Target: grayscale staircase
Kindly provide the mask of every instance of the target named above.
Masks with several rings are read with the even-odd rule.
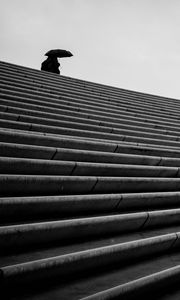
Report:
[[[44,299],[61,300],[140,299],[180,299],[178,284],[180,277],[180,104],[178,100],[121,89],[40,71],[4,62],[0,62],[0,244],[1,253],[0,264],[0,287],[7,299],[23,299],[40,300]]]

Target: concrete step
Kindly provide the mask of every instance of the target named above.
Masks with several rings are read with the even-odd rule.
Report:
[[[52,219],[77,216],[89,216],[118,213],[149,210],[156,209],[168,209],[172,208],[174,209],[180,207],[180,192],[153,192],[155,193],[117,194],[102,194],[89,195],[51,196],[17,197],[12,197],[0,198],[0,211],[1,223],[8,223],[8,222],[25,220]]]
[[[166,103],[162,103],[164,107],[165,104]],[[173,105],[175,102],[176,101],[173,101]],[[164,99],[168,100],[165,98],[164,98]],[[159,98],[161,98],[160,96]],[[47,74],[46,73],[46,75],[47,75]],[[62,79],[62,76],[61,77]],[[67,78],[66,77],[66,79],[67,79]],[[152,99],[151,100],[152,102]],[[174,100],[174,99],[173,98],[173,100]]]
[[[66,118],[63,120],[77,121],[88,124],[88,123],[100,126],[112,126],[122,128],[129,128],[136,126],[138,130],[144,130],[152,132],[157,132],[162,129],[164,133],[173,134],[173,131],[179,132],[179,124],[171,121],[173,120],[167,122],[161,119],[157,120],[150,120],[147,118],[130,117],[121,115],[121,119],[117,118],[98,115],[97,112],[93,114],[75,111],[70,112],[69,108],[63,109],[55,107],[55,108],[47,106],[47,104],[39,101],[36,101],[37,104],[33,104],[34,100],[27,101],[32,104],[28,104],[24,102],[24,99],[18,99],[18,101],[14,100],[1,99],[0,111],[5,112],[17,112],[17,110],[22,110],[26,114],[33,114],[33,110],[34,111],[39,114],[46,114],[52,116],[56,119],[61,119]]]
[[[108,100],[103,100],[99,99],[99,96],[91,95],[84,93],[84,95],[79,95],[78,93],[73,95],[73,92],[68,88],[63,88],[61,85],[61,90],[56,93],[44,92],[31,89],[28,89],[26,85],[22,87],[12,86],[10,81],[10,84],[6,84],[0,83],[0,91],[3,93],[16,96],[32,98],[33,99],[37,99],[41,100],[51,98],[51,100],[58,101],[60,100],[62,102],[66,100],[80,104],[94,105],[97,107],[105,109],[105,108],[118,110],[117,109],[132,111],[145,111],[151,113],[158,113],[158,115],[167,116],[171,114],[178,117],[178,111],[180,107],[158,106],[158,107],[150,105],[149,106],[137,103],[130,103],[127,101],[123,103],[123,100],[114,102]]]
[[[179,147],[180,141],[180,137],[176,136],[176,137],[164,135],[153,135],[153,137],[147,137],[148,133],[145,137],[143,135],[141,138],[141,133],[134,131],[135,132],[130,131],[126,131],[127,135],[121,134],[98,132],[88,130],[68,128],[64,126],[65,127],[59,127],[46,125],[36,124],[37,123],[14,121],[1,119],[0,124],[1,128],[9,128],[28,131],[40,132],[49,133],[53,135],[67,135],[72,137],[89,138],[93,140],[111,141],[115,143],[122,141],[129,142],[137,142],[145,144],[151,144],[160,146],[161,145],[166,145],[175,147]],[[24,116],[23,120],[26,118]]]
[[[127,124],[123,124],[122,120],[117,123],[115,122],[101,121],[89,119],[88,117],[84,118],[83,117],[71,116],[61,114],[46,112],[39,111],[37,105],[31,105],[31,107],[23,103],[23,106],[26,108],[18,107],[17,101],[16,103],[8,101],[8,104],[4,99],[0,102],[5,105],[0,105],[1,118],[7,118],[11,119],[15,119],[15,117],[13,118],[13,114],[16,114],[17,118],[21,115],[25,115],[37,117],[45,119],[49,119],[53,120],[53,124],[57,125],[59,121],[65,121],[70,123],[74,123],[81,124],[88,127],[90,124],[90,128],[93,128],[93,126],[97,126],[100,128],[104,128],[105,131],[107,128],[111,128],[107,130],[109,130],[113,128],[118,129],[134,130],[134,126],[136,126],[136,130],[154,134],[175,135],[179,135],[178,127],[174,126],[167,126],[165,127],[161,125],[157,126],[153,123],[152,125],[148,124],[148,127],[144,126],[139,122],[135,122],[129,123],[126,121]]]
[[[23,101],[24,99],[25,98],[34,102],[35,103],[42,101],[48,103],[46,104],[51,103],[51,105],[66,109],[71,108],[71,110],[79,111],[80,109],[85,112],[91,111],[92,113],[97,111],[97,107],[98,109],[98,113],[101,115],[105,115],[109,116],[120,117],[121,115],[118,111],[120,108],[124,115],[131,116],[144,117],[144,114],[148,116],[151,119],[159,120],[160,117],[163,120],[168,121],[168,119],[171,123],[171,118],[173,117],[174,122],[179,122],[180,120],[179,115],[175,116],[174,114],[167,112],[167,114],[162,114],[159,112],[153,112],[145,110],[141,111],[141,110],[135,108],[131,109],[126,107],[124,109],[120,107],[113,108],[100,106],[99,107],[98,103],[95,105],[83,103],[85,102],[81,101],[75,101],[68,99],[67,100],[59,99],[59,100],[37,96],[32,98],[31,95],[23,93],[19,93],[17,92],[13,94],[12,91],[4,90],[6,89],[1,89],[0,91],[0,95],[1,99],[7,99],[11,100],[13,99],[17,101]],[[77,107],[78,109],[75,108]]]
[[[72,99],[72,93],[74,90],[78,92],[84,92],[83,99],[86,99],[88,94],[92,102],[98,102],[111,105],[112,104],[114,105],[125,104],[131,107],[135,105],[141,109],[143,108],[149,108],[160,109],[161,111],[165,111],[168,109],[169,111],[176,112],[180,107],[174,103],[173,105],[167,104],[163,102],[153,103],[153,108],[151,103],[144,101],[142,102],[135,98],[131,99],[131,97],[126,96],[124,99],[123,95],[122,97],[116,96],[111,93],[111,97],[109,96],[104,96],[100,93],[96,92],[97,93],[92,93],[91,89],[83,88],[85,89],[76,88],[76,84],[72,89],[72,85],[66,86],[66,82],[64,82],[63,86],[55,85],[52,87],[47,85],[43,85],[40,83],[31,82],[31,81],[16,77],[17,74],[11,75],[11,73],[6,75],[5,71],[2,77],[0,74],[0,79],[2,84],[2,88],[4,87],[10,89],[21,89],[25,90],[30,91],[39,95],[48,95],[52,97],[56,97],[63,92],[72,92],[70,96]],[[65,97],[68,96],[64,93]]]
[[[26,247],[26,246],[17,247],[12,250],[12,248],[1,251],[0,262],[0,267],[25,263],[29,261],[33,261],[41,259],[45,259],[58,256],[76,253],[93,249],[101,248],[109,246],[114,246],[118,244],[123,244],[131,242],[136,242],[143,239],[152,238],[159,236],[163,236],[169,234],[174,234],[179,232],[180,227],[177,223],[176,225],[158,226],[157,228],[152,226],[142,231],[141,230],[137,231],[126,231],[125,233],[121,232],[113,234],[95,235],[90,237],[86,236],[79,238],[68,240],[68,238],[63,240],[57,240],[52,243],[45,242],[41,244],[37,242]],[[21,225],[17,220],[8,224],[1,224],[1,226],[12,226],[32,224],[48,222],[61,221],[58,219],[48,219],[44,220],[40,219],[38,220],[29,220],[28,224],[27,220],[21,220]],[[78,218],[82,218],[79,216],[75,218],[71,217],[72,221]],[[60,219],[63,221],[68,220],[67,216],[65,219]],[[112,216],[112,214],[108,214],[108,216]],[[88,218],[92,218],[92,216],[88,216]],[[132,267],[130,263],[128,267]],[[136,264],[140,262],[135,261]],[[102,218],[105,214],[101,216]],[[176,254],[176,252],[171,254]],[[83,219],[86,217],[82,217]]]
[[[118,130],[112,129],[114,133],[110,133],[96,132],[90,130],[76,129],[69,128],[65,127],[59,127],[47,125],[43,125],[24,121],[30,118],[35,120],[35,117],[23,116],[17,117],[19,121],[12,121],[10,120],[6,121],[2,119],[0,121],[0,126],[3,128],[12,128],[22,130],[28,130],[41,132],[45,132],[58,135],[57,134],[73,136],[96,139],[105,140],[110,140],[115,142],[120,141],[127,141],[132,142],[136,141],[138,142],[154,144],[161,145],[168,145],[177,147],[179,144],[179,136],[157,135],[150,135],[149,133],[145,134],[140,132],[132,131],[123,131]],[[117,133],[119,131],[123,134],[127,134],[127,136],[122,135]],[[38,122],[39,118],[36,118],[37,123]],[[19,122],[21,118],[22,122]],[[167,142],[166,139],[170,139]],[[66,125],[66,123],[63,124]],[[17,116],[12,116],[15,117]]]
[[[27,123],[28,122],[34,123],[35,124],[39,124],[57,127],[64,127],[78,129],[85,131],[85,130],[105,133],[118,134],[122,134],[142,137],[153,138],[158,139],[156,138],[163,139],[173,140],[177,141],[179,139],[179,132],[171,132],[170,136],[168,131],[164,130],[161,131],[159,130],[152,132],[148,132],[144,130],[146,129],[141,128],[140,132],[138,127],[135,131],[133,126],[129,127],[131,126],[126,127],[127,129],[123,128],[109,127],[98,125],[93,125],[72,121],[56,120],[48,118],[43,118],[38,116],[34,116],[25,114],[19,114],[3,112],[1,113],[0,114],[0,120],[9,120]]]
[[[49,98],[38,99],[28,98],[28,102],[30,103],[31,102],[35,104],[39,104],[46,103],[46,106],[49,106],[64,109],[69,109],[69,106],[72,111],[73,107],[75,111],[89,112],[93,113],[97,113],[97,109],[96,107],[92,105],[82,104],[78,104],[75,102],[69,100],[51,100],[51,104],[50,105],[50,100],[47,99]],[[100,108],[102,109],[99,109],[98,114],[101,115],[118,118],[122,114],[118,114],[118,109],[114,110],[104,109]],[[1,99],[20,101],[18,102],[24,102],[24,97],[19,96],[15,96],[11,94],[1,93],[0,92]],[[147,115],[149,119],[158,121],[159,120],[170,122],[172,121],[172,117],[171,119],[170,116],[165,117],[154,114],[148,113],[146,111],[146,115]],[[125,115],[133,117],[134,116],[139,118],[143,118],[144,117],[144,113],[138,112],[132,112],[124,109],[123,114]],[[177,117],[178,118],[173,118],[173,122],[175,123],[179,123],[179,118]],[[78,109],[75,108],[78,107]]]
[[[59,195],[78,194],[115,193],[154,192],[177,191],[180,189],[180,179],[178,178],[137,177],[112,177],[78,176],[71,176],[25,175],[0,175],[0,179],[1,197],[16,196],[22,196]]]
[[[122,121],[118,122],[120,123],[105,122],[94,120],[89,120],[89,118],[70,117],[66,115],[61,115],[53,113],[39,111],[35,104],[34,107],[29,105],[20,104],[8,101],[2,99],[1,103],[5,105],[0,105],[1,118],[6,118],[3,114],[3,112],[7,114],[7,118],[11,119],[15,119],[12,114],[17,114],[17,118],[20,117],[19,115],[38,117],[40,120],[41,118],[46,119],[53,124],[57,125],[61,122],[68,122],[71,124],[79,124],[85,128],[96,128],[97,125],[100,130],[109,131],[113,130],[118,132],[120,130],[134,130],[134,126],[136,125],[136,130],[144,132],[144,134],[154,134],[175,135],[179,135],[178,127],[174,126],[163,127],[159,125],[159,126],[152,124],[152,126],[148,125],[150,127],[141,126],[140,122],[133,124],[135,125],[129,124],[124,125]],[[22,108],[17,106],[24,106],[27,108]],[[11,106],[7,106],[7,104],[10,105]]]
[[[68,274],[75,275],[86,274],[86,272],[92,271],[94,268],[99,269],[103,267],[107,267],[119,263],[127,264],[134,259],[137,259],[145,257],[151,257],[157,255],[164,254],[171,250],[171,251],[179,249],[179,232],[168,234],[124,243],[82,251],[54,257],[13,265],[1,267],[1,286],[5,287],[15,285],[21,285],[31,280],[31,285],[38,281],[45,281],[51,278],[62,276],[67,278]]]
[[[171,210],[133,213],[126,214],[86,218],[82,218],[66,220],[46,222],[22,224],[18,225],[0,226],[0,246],[2,251],[14,251],[13,247],[17,248],[28,247],[41,244],[41,246],[45,244],[57,242],[62,243],[80,239],[82,243],[88,236],[89,239],[111,235],[122,234],[133,231],[144,231],[153,228],[164,227],[176,225],[180,225],[180,209],[175,209]]]
[[[0,157],[0,164],[1,174],[10,174],[49,175],[54,175],[77,176],[92,176],[131,177],[180,177],[180,168],[176,167],[155,166],[123,164],[116,164],[84,162],[70,161],[64,161],[36,159],[18,158]]]
[[[126,283],[125,278],[127,278],[129,283],[135,280],[149,276],[175,267],[176,263],[179,258],[178,254],[171,251],[169,254],[159,255],[154,256],[154,258],[150,257],[147,259],[142,258],[138,260],[137,264],[132,261],[131,264],[131,268],[125,264],[120,263],[117,268],[112,271],[112,267],[108,266],[104,270],[98,269],[98,273],[93,272],[89,272],[84,276],[77,279],[76,275],[63,279],[61,276],[61,280],[55,280],[55,278],[51,281],[49,278],[48,284],[44,284],[38,281],[36,285],[33,281],[33,284],[22,284],[17,291],[17,284],[15,289],[5,289],[7,294],[7,290],[12,291],[11,295],[13,299],[24,299],[39,300],[52,298],[56,300],[60,298],[64,300],[71,299],[82,299],[83,297],[87,297],[96,293],[102,292],[104,290],[111,289],[117,286],[122,285]],[[158,288],[154,290],[152,285],[152,293],[148,293],[150,294],[152,299],[153,294],[155,298],[158,294],[158,299],[165,299],[163,298],[159,298]],[[175,277],[174,278],[170,295],[178,290],[175,289],[176,285]],[[163,296],[167,296],[169,291],[163,287],[162,291],[165,292]],[[169,279],[170,287],[172,282]],[[168,281],[166,287],[169,288]],[[146,297],[147,299],[147,292]]]
[[[74,149],[62,148],[58,148],[28,145],[8,143],[0,143],[0,157],[10,157],[40,159],[68,161],[103,163],[121,164],[140,165],[164,166],[175,167],[180,167],[180,158],[170,158],[158,156],[136,155],[117,153],[112,153],[97,151],[80,150]]]
[[[23,131],[7,129],[0,129],[0,138],[1,142],[10,143],[31,145],[32,146],[38,145],[39,146],[53,147],[70,149],[74,149],[94,151],[99,151],[113,153],[122,153],[142,155],[147,155],[152,156],[156,155],[175,158],[180,158],[180,152],[178,147],[170,147],[158,145],[142,144],[124,142],[112,143],[114,142],[109,143],[107,140],[106,142],[100,141],[95,141],[84,139],[62,136],[56,136],[49,134],[43,134],[39,132]],[[58,150],[52,153],[52,158]]]
[[[11,74],[19,75],[23,80],[23,78],[34,81],[33,82],[33,83],[37,82],[39,77],[41,80],[44,78],[47,86],[47,82],[50,82],[53,86],[54,88],[55,84],[55,82],[67,85],[68,83],[68,88],[72,87],[73,86],[86,89],[88,89],[88,91],[99,93],[99,95],[103,95],[104,92],[106,96],[107,95],[109,90],[110,95],[115,94],[122,97],[123,97],[124,94],[127,99],[128,95],[131,99],[132,96],[135,100],[136,98],[140,101],[148,101],[148,98],[151,102],[157,103],[161,102],[165,102],[164,105],[169,102],[174,104],[175,102],[178,106],[179,105],[178,100],[149,94],[131,91],[129,90],[125,90],[118,88],[92,82],[89,82],[77,79],[66,77],[68,76],[56,76],[56,75],[45,72],[40,72],[37,70],[32,69],[28,68],[25,68],[13,65],[12,64],[8,67],[7,63],[4,69],[3,62],[1,62],[1,68],[4,72],[13,73]]]
[[[171,288],[176,285],[180,278],[180,265],[174,267],[143,277],[118,286],[112,288],[86,297],[81,298],[81,300],[98,300],[102,299],[106,300],[111,299],[136,299],[140,297],[142,298],[151,299],[155,297],[159,299],[166,299],[167,288],[167,287]],[[170,294],[167,299],[171,299]],[[152,296],[149,296],[149,292],[150,294]],[[173,299],[178,299],[177,297]],[[160,298],[159,297],[164,297]]]
[[[110,194],[98,194],[90,195],[86,194],[82,195],[56,196],[45,196],[23,197],[10,197],[0,198],[0,216],[2,224],[6,223],[7,224],[14,221],[20,222],[24,220],[37,220],[58,219],[82,216],[96,216],[111,214],[119,214],[127,212],[133,212],[163,209],[176,209],[180,207],[180,192],[154,192],[150,193]]]

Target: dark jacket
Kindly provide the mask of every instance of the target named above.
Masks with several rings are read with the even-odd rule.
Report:
[[[59,67],[60,65],[56,57],[49,57],[43,62],[42,62],[41,66],[41,70],[54,73],[59,74],[60,74]]]

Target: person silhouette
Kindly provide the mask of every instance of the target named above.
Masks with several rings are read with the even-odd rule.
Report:
[[[41,70],[54,73],[59,74],[60,74],[60,70],[59,69],[60,63],[58,61],[56,56],[48,56],[46,60],[42,62],[41,66]]]

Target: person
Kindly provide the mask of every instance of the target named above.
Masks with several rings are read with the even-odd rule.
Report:
[[[56,56],[48,56],[48,58],[44,61],[42,62],[41,66],[41,70],[54,73],[59,74],[60,74],[60,70],[59,69],[60,63],[58,61]]]

